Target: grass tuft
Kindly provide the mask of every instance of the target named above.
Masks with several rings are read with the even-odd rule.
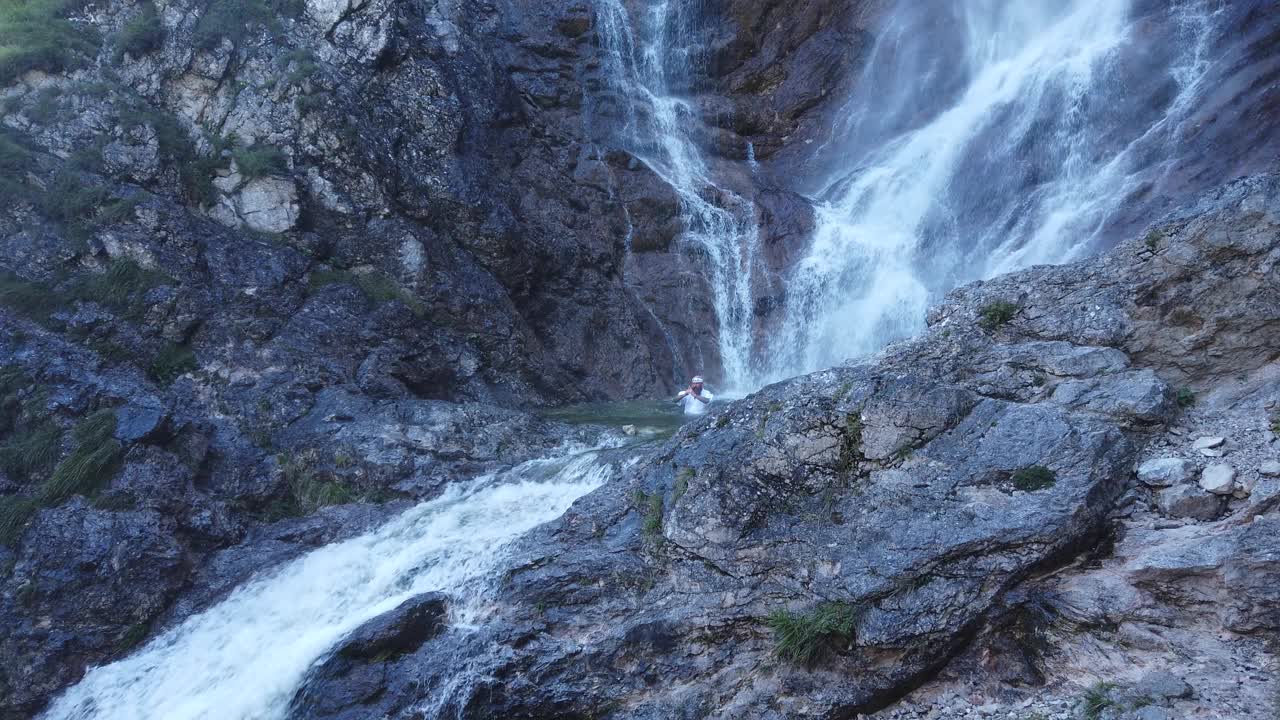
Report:
[[[96,302],[112,309],[131,319],[139,319],[146,309],[143,295],[152,288],[171,282],[172,279],[160,273],[143,268],[131,260],[117,258],[112,260],[104,272],[90,277],[77,287],[75,294],[78,299]]]
[[[30,430],[14,433],[6,443],[0,447],[0,469],[18,479],[29,478],[50,468],[56,461],[61,449],[62,430],[50,421],[44,423]]]
[[[170,344],[163,347],[153,360],[147,371],[148,377],[158,384],[167,386],[186,373],[194,371],[197,367],[197,361],[194,353],[188,346],[180,344]]]
[[[21,536],[30,518],[38,508],[36,502],[28,498],[13,496],[0,497],[0,545],[13,546]]]
[[[286,174],[288,169],[286,156],[282,150],[274,146],[255,143],[246,147],[240,147],[233,151],[233,156],[238,170],[245,178],[251,180],[263,177]]]
[[[84,65],[97,53],[99,40],[92,30],[69,20],[67,16],[84,4],[82,0],[0,0],[0,85],[8,85],[28,71],[37,70],[54,73],[72,70]]]
[[[72,453],[59,464],[49,479],[38,491],[37,498],[42,505],[56,505],[75,495],[91,495],[109,480],[117,467],[122,456],[122,446],[114,437],[116,418],[114,411],[106,408],[91,415],[79,423],[72,431],[77,444]]]
[[[415,316],[422,317],[426,314],[426,308],[419,298],[397,284],[390,276],[378,271],[355,273],[347,270],[329,269],[318,269],[311,272],[308,286],[313,290],[335,284],[347,284],[358,288],[371,301],[378,304],[393,301],[398,301],[406,305]]]
[[[1185,408],[1194,405],[1196,398],[1196,394],[1190,388],[1184,387],[1178,390],[1175,397],[1175,400],[1178,406]]]
[[[1099,681],[1086,690],[1081,700],[1081,711],[1085,720],[1099,720],[1105,710],[1116,705],[1109,692],[1116,687],[1114,683]]]
[[[982,307],[979,312],[979,325],[986,330],[994,330],[1011,322],[1021,308],[1014,303],[1004,300],[997,300]]]
[[[1054,472],[1045,466],[1035,465],[1022,468],[1014,472],[1011,477],[1012,484],[1016,489],[1031,492],[1053,487],[1056,483],[1056,476]]]
[[[849,643],[853,637],[857,615],[853,605],[841,602],[824,602],[805,614],[780,609],[771,612],[765,623],[774,633],[776,655],[785,660],[805,666],[813,666],[835,642]]]

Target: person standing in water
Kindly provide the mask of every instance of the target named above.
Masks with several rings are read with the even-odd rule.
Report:
[[[674,400],[682,405],[684,414],[688,416],[693,416],[705,414],[709,403],[713,400],[713,394],[703,388],[703,378],[699,376],[693,376],[689,388],[680,392]]]

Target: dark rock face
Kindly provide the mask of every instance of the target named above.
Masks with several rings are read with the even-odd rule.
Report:
[[[295,707],[305,708],[306,717],[341,717],[345,713],[356,712],[381,696],[387,685],[387,672],[398,657],[414,651],[445,629],[446,613],[446,598],[438,593],[430,593],[408,599],[395,609],[361,626],[312,675],[308,687],[303,688],[294,702]],[[325,690],[340,686],[348,693],[338,698],[331,692],[312,693],[310,685]]]
[[[1168,240],[1157,248],[1134,240],[1099,258],[1059,268],[1041,267],[960,289],[932,313],[926,336],[894,346],[873,360],[774,385],[684,430],[624,478],[582,499],[559,521],[529,535],[505,580],[499,614],[479,633],[445,633],[404,658],[387,675],[388,693],[336,717],[403,713],[408,697],[444,693],[464,717],[841,717],[878,708],[911,687],[960,649],[1016,583],[1092,544],[1115,500],[1129,484],[1141,437],[1176,411],[1168,380],[1206,377],[1266,362],[1280,335],[1276,303],[1266,301],[1276,273],[1280,179],[1270,177],[1240,182],[1206,198],[1195,213],[1170,223]],[[1258,628],[1271,622],[1265,602],[1227,603],[1238,582],[1242,598],[1274,569],[1265,549],[1240,554],[1252,570],[1230,571],[1226,555],[1267,535],[1257,523],[1241,539],[1222,538],[1209,549],[1157,552],[1134,570],[1136,583],[1192,583],[1202,551],[1223,554],[1221,594],[1233,628]],[[777,643],[784,629],[816,623],[810,668]],[[465,657],[483,670],[460,690],[440,658]],[[1186,329],[1168,298],[1193,298],[1201,323]],[[1004,325],[984,320],[984,308],[1004,298],[1019,308]],[[313,701],[349,693],[342,680],[328,679],[308,687]],[[1238,262],[1237,272],[1219,274],[1209,267]]]

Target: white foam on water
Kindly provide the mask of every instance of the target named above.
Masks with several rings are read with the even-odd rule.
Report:
[[[369,533],[316,550],[252,580],[212,607],[181,622],[124,660],[90,670],[83,680],[54,701],[43,717],[47,720],[263,720],[282,717],[308,670],[353,629],[419,593],[444,590],[451,597],[451,620],[462,626],[483,622],[484,596],[512,541],[536,526],[557,518],[578,498],[603,484],[612,471],[590,451],[524,463],[509,471],[450,486],[440,498],[420,504]]]

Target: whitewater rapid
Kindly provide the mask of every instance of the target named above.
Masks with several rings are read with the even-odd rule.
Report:
[[[293,696],[309,669],[355,628],[419,593],[444,590],[450,597],[450,618],[455,627],[478,623],[484,618],[484,599],[512,541],[537,526],[560,516],[573,501],[604,483],[613,471],[591,450],[527,462],[505,472],[450,486],[441,497],[418,505],[369,533],[318,549],[249,581],[222,601],[178,624],[123,660],[90,670],[83,680],[54,701],[42,718],[46,720],[266,720],[284,717]]]

